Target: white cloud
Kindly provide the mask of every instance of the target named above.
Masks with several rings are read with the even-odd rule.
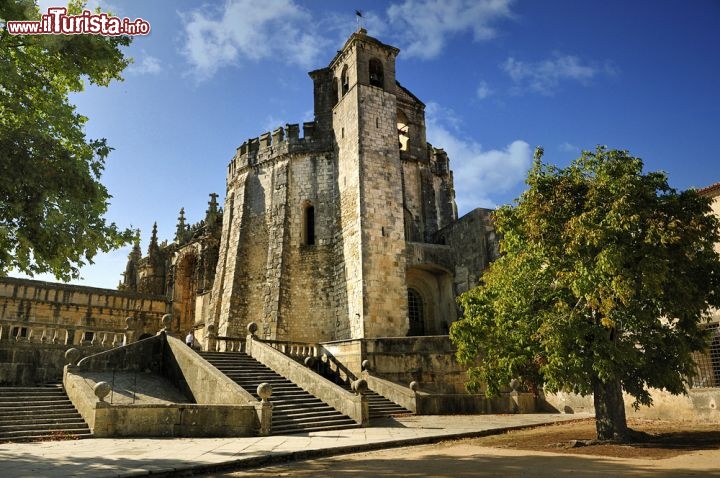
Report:
[[[454,117],[452,112],[432,102],[426,106],[426,123],[428,140],[435,146],[443,148],[448,154],[454,174],[454,183],[458,208],[461,215],[476,207],[494,208],[498,203],[492,199],[493,195],[506,193],[523,182],[532,162],[532,152],[528,143],[521,140],[514,141],[501,150],[483,150],[482,145],[471,138],[461,136],[462,132],[457,125],[449,124],[444,120],[446,116]]]
[[[567,142],[562,142],[558,147],[559,150],[563,152],[574,153],[580,154],[581,150],[581,148],[571,143]]]
[[[585,63],[577,57],[572,55],[562,55],[555,53],[552,58],[535,62],[526,62],[510,57],[500,66],[508,74],[515,84],[514,92],[519,93],[527,91],[536,92],[545,95],[553,95],[562,81],[574,81],[586,84],[595,77],[601,74],[610,75],[614,74],[614,68],[608,63],[602,66],[595,64]]]
[[[148,74],[159,74],[162,70],[161,61],[157,58],[149,55],[145,55],[140,61],[135,60],[137,61],[128,67],[127,71],[130,73],[139,75]]]
[[[219,11],[198,10],[182,15],[186,35],[184,49],[185,55],[199,77],[209,77],[220,67],[228,65],[236,65],[248,60],[254,61],[272,58],[281,61],[306,67],[314,66],[319,56],[328,50],[327,40],[313,30],[314,22],[309,12],[296,4],[291,0],[266,0],[261,8],[255,0],[229,0]]]
[[[476,91],[476,92],[478,99],[485,99],[490,96],[493,92],[485,81],[481,81]]]
[[[433,58],[440,54],[450,36],[468,31],[472,31],[475,41],[487,40],[495,37],[497,33],[493,25],[497,21],[513,17],[510,6],[514,0],[405,0],[400,4],[391,5],[387,11],[388,19],[396,31],[401,32],[400,37],[403,54],[409,57]]]

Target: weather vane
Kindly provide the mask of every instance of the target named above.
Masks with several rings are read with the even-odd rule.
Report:
[[[364,19],[363,18],[362,12],[359,10],[355,10],[357,26],[357,31],[364,27],[363,22]]]

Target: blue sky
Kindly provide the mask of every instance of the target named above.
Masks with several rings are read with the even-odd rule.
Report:
[[[221,3],[189,0],[94,0],[90,3],[129,19],[144,18],[153,28],[148,36],[137,36],[126,53],[136,61],[125,73],[125,80],[105,88],[90,88],[72,97],[80,113],[90,118],[86,130],[88,138],[105,137],[113,148],[102,180],[113,196],[107,217],[121,226],[141,229],[142,249],[146,251],[153,223],[157,220],[160,238],[172,241],[179,209],[184,206],[189,223],[202,220],[211,191],[224,200],[226,167],[238,144],[278,126],[312,120],[312,83],[306,72],[326,66],[356,27],[355,9],[362,10],[368,34],[400,48],[396,78],[426,104],[428,140],[449,153],[461,215],[477,206],[492,207],[511,202],[523,189],[534,146],[544,146],[546,161],[562,166],[596,144],[625,149],[644,160],[647,171],[665,170],[675,188],[702,187],[720,181],[716,143],[720,136],[720,4],[718,0],[603,0],[415,0],[371,1],[229,0]],[[96,258],[96,264],[83,269],[80,284],[112,288],[120,281],[129,252],[127,248]],[[42,11],[62,1],[41,0]]]

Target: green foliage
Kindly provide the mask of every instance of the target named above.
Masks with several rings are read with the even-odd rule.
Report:
[[[720,306],[720,259],[713,246],[720,241],[717,218],[711,214],[710,201],[693,190],[679,192],[669,187],[665,173],[642,173],[642,161],[625,152],[598,147],[595,152],[585,152],[566,169],[542,163],[540,150],[526,181],[529,187],[514,205],[500,208],[496,214],[496,226],[501,236],[501,256],[483,275],[483,284],[459,297],[465,318],[452,325],[451,337],[458,347],[458,359],[470,367],[468,388],[475,389],[486,385],[489,393],[497,393],[515,377],[528,388],[543,387],[550,392],[565,391],[586,395],[593,392],[593,383],[618,383],[635,399],[634,406],[652,404],[647,388],[659,388],[677,394],[685,392],[685,381],[695,373],[692,353],[703,349],[708,341],[701,325],[711,307]]]
[[[49,272],[64,280],[77,277],[81,266],[89,262],[100,251],[109,251],[132,240],[132,231],[119,229],[114,223],[108,225],[104,218],[111,195],[99,181],[106,158],[111,150],[105,139],[87,140],[83,131],[87,118],[78,114],[68,100],[69,93],[82,91],[85,81],[105,87],[113,80],[121,80],[121,73],[131,60],[124,58],[121,47],[129,45],[130,37],[104,37],[97,35],[67,35],[10,36],[3,25],[6,20],[38,20],[40,13],[32,0],[11,1],[0,4],[0,139],[0,275],[13,268],[29,274]],[[70,13],[80,13],[84,3],[76,1],[69,6]]]

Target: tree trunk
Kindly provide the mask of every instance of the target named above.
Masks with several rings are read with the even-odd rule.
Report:
[[[604,384],[600,379],[594,377],[593,382],[597,437],[598,440],[605,441],[609,440],[624,441],[629,437],[621,385],[619,380],[614,380]]]

